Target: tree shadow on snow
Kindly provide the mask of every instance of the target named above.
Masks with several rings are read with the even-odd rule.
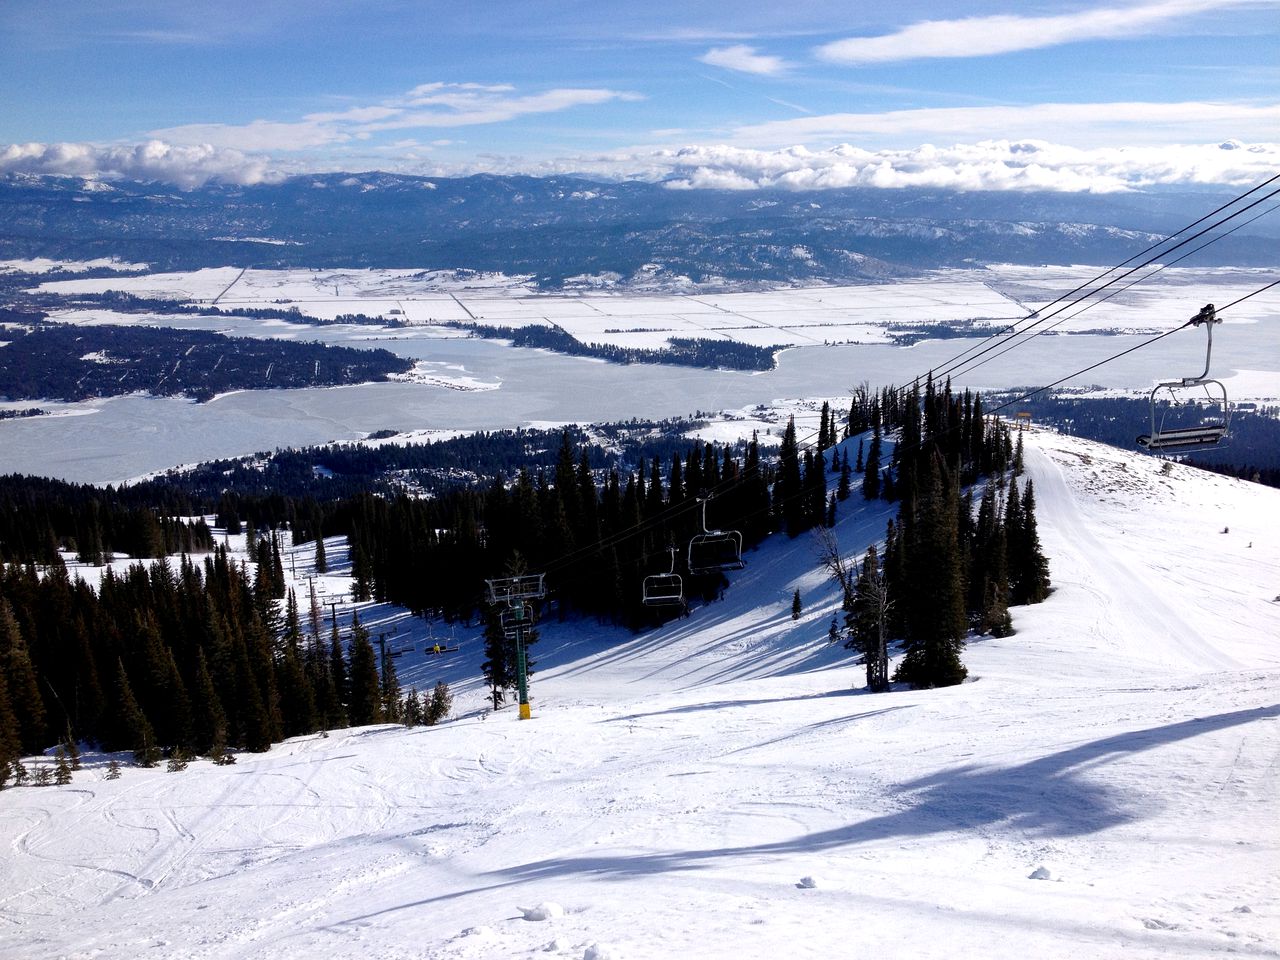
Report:
[[[1036,837],[1053,838],[1087,835],[1140,819],[1141,811],[1128,805],[1118,789],[1083,776],[1091,769],[1111,761],[1204,734],[1280,715],[1280,705],[1232,712],[1107,737],[1011,767],[998,768],[963,765],[900,785],[897,797],[904,809],[845,826],[781,841],[742,846],[633,855],[557,858],[497,871],[492,875],[524,880],[586,875],[608,878],[697,869],[729,858],[811,853],[853,845],[994,826]]]

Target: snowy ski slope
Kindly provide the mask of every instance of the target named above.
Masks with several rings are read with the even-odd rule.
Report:
[[[639,637],[589,623],[544,624],[532,722],[484,710],[472,638],[454,658],[404,660],[401,674],[422,686],[444,676],[460,692],[454,721],[436,728],[371,727],[297,739],[223,769],[196,762],[183,774],[128,769],[115,783],[88,769],[67,787],[0,792],[0,958],[486,958],[1057,957],[1280,956],[1280,722],[1280,492],[1176,466],[1164,476],[1157,460],[1053,434],[1029,433],[1026,453],[1056,590],[1043,606],[1014,610],[1016,636],[973,641],[965,653],[972,681],[950,690],[863,694],[861,669],[824,641],[838,597],[818,571],[810,540],[773,540],[754,553],[722,601]],[[860,549],[883,532],[888,507],[848,500],[837,528],[844,549]],[[803,617],[791,621],[790,595],[801,589]]]

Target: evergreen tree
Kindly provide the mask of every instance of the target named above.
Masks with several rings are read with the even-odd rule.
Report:
[[[880,475],[881,463],[881,425],[879,407],[875,406],[872,412],[872,438],[863,469],[863,481],[862,490],[864,499],[871,500],[879,497],[881,493],[881,479]]]
[[[113,758],[108,764],[104,780],[118,780],[121,776],[121,766],[118,760]]]
[[[280,706],[283,725],[283,732],[286,737],[296,736],[314,731],[318,725],[314,693],[297,644],[287,641],[280,655],[276,670],[279,680]]]
[[[880,569],[876,550],[873,544],[868,549],[860,566],[852,596],[846,606],[846,625],[851,647],[861,650],[866,668],[867,687],[872,692],[882,692],[888,689],[888,663],[887,638],[890,627],[890,614],[893,604],[889,597],[887,582]]]
[[[122,660],[117,659],[115,692],[116,706],[116,722],[114,738],[105,745],[110,749],[126,748],[133,750],[135,764],[144,767],[154,767],[160,758],[160,750],[156,742],[153,729],[137,702]]]
[[[798,587],[794,592],[791,604],[791,617],[793,621],[797,621],[800,617],[802,612],[802,601]]]
[[[801,464],[793,415],[785,428],[779,455],[779,474],[773,493],[775,514],[780,518],[788,535],[794,538],[811,526],[806,515],[806,490],[801,471]]]
[[[1035,515],[1035,499],[1033,481],[1028,479],[1022,500],[1017,539],[1019,553],[1011,567],[1014,574],[1012,596],[1014,604],[1030,604],[1042,602],[1048,596],[1050,584],[1048,564],[1040,546]]]
[[[433,690],[429,702],[424,711],[424,724],[431,726],[436,725],[447,718],[452,708],[453,697],[448,687],[443,681],[438,681]]]
[[[204,648],[200,647],[196,652],[196,665],[191,690],[193,728],[192,733],[192,746],[197,753],[208,754],[220,738],[225,751],[226,725],[225,713],[209,671]]]
[[[414,686],[405,700],[402,710],[401,721],[407,727],[422,725],[423,721],[423,709],[421,699],[416,688]]]
[[[994,485],[988,484],[981,499],[974,533],[969,594],[969,608],[977,612],[977,629],[981,633],[1008,637],[1012,632],[1012,623],[1008,610],[1009,580],[1004,525],[996,509]]]
[[[280,538],[276,530],[272,529],[270,540],[271,544],[271,560],[272,578],[274,586],[273,597],[278,599],[284,596],[286,584],[283,568]]]
[[[316,540],[314,563],[314,567],[317,574],[326,574],[328,570],[324,539],[322,535],[317,535]]]
[[[384,722],[401,722],[401,689],[393,657],[388,655],[383,657],[381,665],[382,671],[380,691],[383,715]]]
[[[843,460],[840,471],[840,475],[837,486],[836,494],[838,501],[844,501],[849,498],[851,491],[851,472],[847,455]]]
[[[164,668],[163,684],[167,705],[162,714],[164,722],[162,740],[175,747],[184,750],[189,749],[192,743],[194,729],[190,698],[183,683],[172,649],[165,649],[164,654]]]
[[[944,478],[931,459],[924,464],[929,466],[927,484],[917,503],[917,517],[907,558],[909,591],[902,599],[907,608],[908,643],[905,656],[894,677],[918,688],[946,686],[961,682],[968,673],[960,659],[966,627],[963,576],[957,532],[958,493],[957,484]]]
[[[14,776],[21,754],[18,723],[10,704],[7,681],[4,670],[0,670],[0,788],[4,787],[8,780]]]
[[[809,451],[805,451],[803,481],[804,486],[803,503],[803,512],[801,532],[823,525],[825,517],[826,497],[825,477],[820,456],[815,456]]]
[[[359,602],[373,599],[373,574],[372,565],[361,542],[353,536],[351,542],[351,572],[353,580],[353,600]]]
[[[72,769],[67,755],[64,749],[60,745],[55,752],[55,783],[60,786],[72,783]]]
[[[1024,556],[1022,537],[1025,521],[1019,488],[1017,481],[1011,481],[1005,502],[1004,527],[1007,554],[1009,566],[1011,586],[1015,594],[1021,575],[1021,566]],[[1015,598],[1014,603],[1018,602]]]
[[[362,726],[381,722],[383,717],[381,698],[381,690],[375,654],[367,630],[359,621],[358,614],[353,611],[352,630],[350,645],[350,697],[348,705],[349,720],[352,726]]]
[[[855,472],[860,473],[864,472],[864,440],[860,436],[854,469]]]
[[[1023,434],[1022,430],[1018,430],[1012,468],[1014,477],[1023,475],[1024,470],[1024,453]]]
[[[484,639],[484,652],[485,658],[482,664],[482,672],[490,690],[490,698],[495,711],[501,708],[505,700],[507,691],[515,687],[517,678],[511,668],[514,657],[509,653],[510,642],[506,638],[497,609],[489,608],[487,612]]]
[[[335,618],[331,628],[329,651],[329,674],[338,710],[337,714],[326,717],[328,725],[332,727],[346,726],[349,721],[349,716],[344,706],[350,699],[350,678],[343,652],[338,625]]]
[[[7,673],[9,704],[17,723],[17,737],[20,751],[25,754],[40,753],[48,742],[45,705],[40,694],[36,671],[9,601],[0,596],[0,664]]]

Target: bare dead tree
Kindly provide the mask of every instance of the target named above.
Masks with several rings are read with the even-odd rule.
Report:
[[[867,686],[873,693],[889,690],[887,642],[887,629],[893,602],[889,595],[887,583],[880,569],[875,546],[869,547],[860,569],[856,562],[852,562],[841,554],[838,541],[833,531],[827,528],[817,528],[814,533],[819,559],[831,578],[842,590],[842,605],[852,626],[850,640],[862,649],[867,670]]]

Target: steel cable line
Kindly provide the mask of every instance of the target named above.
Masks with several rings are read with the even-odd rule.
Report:
[[[995,413],[1098,368],[1104,365],[1181,331],[1194,323],[1194,318],[1173,329],[1162,333],[1055,381],[1012,399],[992,409],[989,413]],[[1219,308],[1214,309],[1216,313],[1220,313],[1268,290],[1280,285],[1280,278]]]
[[[1198,226],[1205,221],[1280,179],[1280,172],[1230,200],[1213,210],[1132,256],[1055,299],[1042,307],[1001,330],[991,334],[983,340],[971,346],[944,363],[943,367],[950,365],[992,340],[1011,332],[1022,322],[1034,319],[1045,310],[1082,291],[1112,273],[1126,266],[1133,261],[1152,252],[1181,234]],[[1244,211],[1239,211],[1222,220],[1225,222]],[[1164,253],[1172,252],[1172,248]],[[1274,192],[1268,196],[1275,196]]]
[[[1135,285],[1178,263],[1241,228],[1280,208],[1278,204],[1233,227],[1224,233],[1212,237],[1199,246],[1166,263],[1162,263],[1149,273],[1134,279],[1100,299],[1086,304],[1075,312],[1059,319],[1047,327],[1032,334],[1023,340],[1015,340],[1000,350],[983,359],[974,358],[961,364],[959,369],[947,374],[954,375],[970,373],[991,361],[1047,332],[1126,291]]]
[[[1008,335],[1013,339],[1019,337],[1075,305],[1099,293],[1193,241],[1218,228],[1256,206],[1280,195],[1280,187],[1243,208],[1183,239],[1157,256],[1153,256],[1127,270],[1098,287],[1092,289],[1047,314],[1037,316],[1033,323]],[[960,355],[946,362],[941,369],[931,369],[928,373],[936,378],[948,376],[958,368],[996,349],[999,344],[990,344],[967,361],[957,362]],[[984,343],[988,343],[993,337],[989,337]],[[1065,299],[1060,297],[1055,303]]]
[[[545,572],[561,569],[579,560],[591,556],[698,508],[701,497],[695,497],[675,505],[666,504],[656,515],[641,520],[631,526],[615,532],[591,544],[585,544],[555,559],[545,567]],[[1057,304],[1132,261],[1158,248],[1181,233],[1198,225],[1263,188],[1280,179],[1280,172],[1171,235],[1056,299],[1049,306]],[[1189,321],[1178,327],[1160,334],[1058,380],[1006,402],[986,413],[992,414],[1075,378],[1172,335],[1190,325]],[[1039,310],[1025,319],[1038,318],[1035,323],[1014,334],[1015,338],[1075,305],[1080,303],[1157,261],[1159,257],[1151,257],[1104,284],[1065,304],[1046,316],[1038,317]],[[1219,227],[1260,204],[1280,194],[1277,189],[1177,243],[1160,254],[1165,256]],[[1016,327],[1017,322],[1001,333],[994,334],[943,364],[944,369],[937,371],[938,376],[947,376],[951,372],[948,366],[978,347]],[[1273,207],[1220,235],[1212,238],[1173,262],[1177,262],[1277,208]],[[743,475],[721,480],[719,484],[705,491],[705,498],[711,498],[743,480]],[[1278,280],[1232,302],[1219,310],[1224,310],[1280,284]],[[815,431],[797,438],[797,449],[805,447],[819,433]],[[1111,294],[1100,303],[1170,265],[1166,264],[1148,275],[1139,278]],[[1034,338],[1037,334],[1024,340],[1017,341],[995,356],[1001,355],[1019,344]],[[760,514],[762,510],[755,510],[739,519],[751,519]],[[797,491],[782,502],[807,494],[807,491]],[[897,392],[904,392],[912,387],[904,386],[897,388]],[[996,347],[992,346],[978,354],[979,357]],[[1092,304],[1070,316],[1077,316]],[[919,377],[910,382],[918,386]],[[895,453],[903,449],[895,444]],[[928,374],[931,378],[936,371],[930,370]],[[916,447],[923,446],[923,439]],[[956,367],[968,365],[968,361]]]
[[[590,544],[586,544],[555,559],[545,566],[544,571],[549,573],[569,566],[578,560],[591,556],[698,508],[701,499],[694,497],[674,505],[668,504],[658,513]],[[1192,325],[1192,320],[1157,335],[1036,389],[1009,400],[984,413],[991,416],[1012,406],[1168,337]],[[1280,285],[1280,278],[1219,308],[1220,313],[1268,290]],[[744,479],[744,475],[720,480],[719,484],[705,491],[708,498],[724,492]],[[894,443],[894,455],[920,448],[936,439],[936,435],[907,447]],[[778,502],[784,504],[802,496],[808,495],[808,491],[799,490]],[[765,507],[743,514],[738,520],[753,519],[761,515]],[[804,441],[797,437],[797,448],[817,435],[817,431],[806,435]],[[912,387],[904,386],[896,389],[901,392],[918,387],[919,379],[912,381]],[[776,505],[771,501],[770,509]],[[953,426],[947,432],[957,429]]]
[[[990,416],[1043,392],[1168,337],[1192,325],[1194,320],[1189,320],[1174,329],[1164,332],[1048,384],[1009,400],[987,411],[983,415]],[[1239,298],[1216,310],[1219,313],[1266,291],[1280,285],[1280,278]],[[936,434],[911,445],[893,444],[894,455],[922,448],[942,434]],[[744,515],[743,519],[749,519],[760,514],[760,510]],[[794,497],[802,496],[806,491],[800,491],[783,501],[788,502]],[[951,433],[958,427],[950,427],[943,433]]]

